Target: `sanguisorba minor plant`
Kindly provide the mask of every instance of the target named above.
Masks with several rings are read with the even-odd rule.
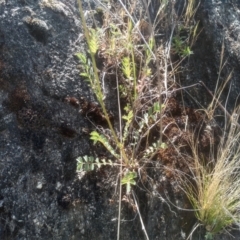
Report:
[[[140,146],[145,142],[151,130],[159,121],[161,117],[161,112],[164,105],[159,103],[157,87],[153,88],[153,75],[149,66],[153,61],[153,54],[152,50],[155,43],[153,37],[148,36],[148,40],[143,43],[139,32],[139,26],[134,26],[133,22],[124,11],[120,11],[116,14],[112,13],[105,16],[104,20],[105,24],[99,29],[88,28],[85,21],[81,7],[81,1],[79,0],[80,12],[82,16],[82,24],[84,28],[85,36],[91,58],[89,59],[85,53],[78,53],[76,55],[80,61],[83,69],[80,75],[85,78],[88,82],[99,103],[107,122],[110,131],[106,131],[102,128],[96,128],[96,130],[90,133],[91,139],[96,143],[101,143],[118,163],[123,165],[126,170],[130,171],[129,176],[133,176],[131,172],[139,163],[139,156],[145,156],[150,154],[148,148],[153,143],[146,143],[146,148],[144,149]],[[115,129],[109,118],[104,100],[105,99],[103,83],[105,75],[110,75],[115,77],[117,88],[117,94],[119,114],[119,127]],[[97,53],[104,63],[104,70],[98,71],[95,58]],[[88,160],[92,163],[92,158],[83,157],[78,158],[81,168]],[[157,142],[153,145],[157,148],[163,146],[160,142]],[[151,93],[147,90],[152,86]],[[104,163],[109,163],[113,161],[108,161]],[[98,162],[95,166],[100,166]],[[94,166],[90,166],[89,170]]]
[[[155,56],[152,51],[155,43],[153,36],[150,35],[145,38],[140,32],[141,20],[137,25],[133,20],[128,10],[124,8],[115,13],[106,11],[104,16],[103,25],[100,29],[96,28],[92,29],[87,26],[84,16],[81,0],[78,1],[81,18],[90,58],[85,53],[77,53],[76,55],[80,61],[82,67],[81,76],[87,80],[96,98],[99,103],[108,126],[108,130],[105,128],[96,126],[96,130],[90,133],[90,138],[94,143],[98,143],[104,146],[109,154],[111,159],[100,159],[96,156],[85,156],[77,158],[79,170],[89,171],[106,164],[120,166],[119,209],[117,240],[120,236],[120,232],[122,191],[122,185],[126,186],[126,196],[135,195],[131,187],[136,184],[137,172],[139,166],[151,158],[158,149],[166,146],[158,139],[152,141],[148,141],[151,132],[161,120],[161,113],[164,106],[159,99],[160,94],[156,85],[154,87],[154,75],[149,65],[154,65]],[[103,82],[106,75],[112,75],[111,79],[116,80],[118,107],[118,117],[119,127],[114,127],[108,115],[104,100],[105,99]],[[104,65],[102,69],[97,69],[96,57],[100,57]],[[147,240],[148,238],[143,224],[141,225]],[[138,211],[139,216],[141,220],[140,211]]]
[[[82,7],[82,1],[78,0],[79,8],[86,41],[88,49],[88,54],[78,53],[76,55],[80,61],[82,67],[81,76],[87,80],[100,106],[108,126],[108,129],[96,126],[96,130],[90,133],[90,139],[104,146],[109,154],[111,159],[103,159],[96,156],[83,156],[78,158],[78,170],[90,171],[103,165],[119,166],[120,172],[118,231],[116,239],[120,239],[120,233],[122,190],[122,185],[126,186],[126,196],[132,195],[135,204],[138,210],[138,206],[132,186],[136,184],[136,179],[139,173],[145,164],[153,160],[160,148],[165,148],[168,146],[162,142],[162,134],[161,123],[165,106],[164,104],[168,95],[168,86],[171,79],[169,69],[169,52],[170,44],[167,44],[162,59],[164,61],[158,61],[157,52],[157,46],[154,39],[153,26],[142,19],[137,21],[132,18],[131,14],[134,10],[134,4],[130,7],[130,11],[123,5],[121,0],[117,1],[124,7],[116,12],[112,12],[106,7],[104,12],[103,25],[99,30],[96,26],[94,29],[87,26]],[[119,127],[114,127],[109,117],[105,104],[104,83],[106,74],[113,77],[109,78],[116,81],[117,91],[116,97],[118,100],[118,117]],[[168,1],[163,1],[160,5],[157,18],[161,19],[160,15],[165,16],[164,9]],[[102,70],[97,68],[96,58],[100,58],[103,64]],[[145,230],[144,225],[141,219],[140,210],[138,212],[146,239],[149,239]],[[194,196],[194,188],[192,192]]]
[[[199,220],[199,225],[202,224],[205,226],[207,233],[206,238],[212,239],[214,235],[225,230],[232,225],[239,226],[240,222],[240,146],[240,131],[239,126],[237,123],[239,119],[240,108],[237,108],[233,113],[231,118],[227,120],[226,133],[222,136],[215,159],[210,160],[213,162],[207,164],[199,155],[196,143],[192,145],[193,153],[193,166],[191,170],[194,177],[190,179],[185,179],[183,184],[187,195],[195,211],[196,218]]]

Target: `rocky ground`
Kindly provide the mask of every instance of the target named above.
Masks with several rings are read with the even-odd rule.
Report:
[[[118,198],[118,169],[106,166],[97,171],[86,173],[76,173],[76,157],[103,150],[94,148],[89,139],[88,131],[93,126],[80,111],[82,106],[78,102],[83,98],[94,104],[95,99],[88,85],[79,75],[78,61],[74,54],[85,50],[85,44],[76,0],[61,0],[57,1],[43,0],[30,1],[26,0],[0,0],[0,239],[52,239],[56,240],[81,239],[115,239],[117,234]],[[229,101],[229,109],[233,108],[235,101],[238,97],[240,87],[239,68],[240,4],[236,1],[206,1],[201,1],[197,15],[202,31],[193,49],[194,54],[182,65],[184,71],[180,78],[180,83],[185,87],[201,80],[207,84],[210,90],[214,90],[218,74],[222,44],[225,46],[224,58],[227,62],[220,78],[222,83],[233,70],[231,83],[225,91],[226,95],[230,89]],[[147,180],[138,182],[134,189],[138,200],[141,213],[149,239],[185,239],[196,220],[192,213],[178,208],[191,208],[184,195],[176,185],[173,172],[161,169],[162,165],[184,169],[186,160],[178,157],[173,149],[169,148],[160,152],[158,158],[146,171]],[[188,108],[183,108],[177,95],[169,100],[164,125],[174,122],[166,132],[166,138],[184,146],[187,137],[182,134],[186,115],[190,116],[190,123],[195,129],[204,122],[204,117],[194,112],[195,102],[184,93]],[[121,239],[145,239],[139,217],[130,199],[124,198],[122,209]],[[201,86],[190,89],[188,93],[195,96],[197,101],[206,105],[212,99]],[[203,129],[201,141],[203,151],[208,152],[208,137]],[[204,229],[200,229],[193,238],[204,239]],[[216,239],[233,239],[231,235],[223,234],[216,237]],[[88,1],[84,1],[84,8],[87,15]],[[90,5],[95,8],[95,0]],[[234,233],[238,239],[239,233]],[[183,1],[179,1],[180,7]]]

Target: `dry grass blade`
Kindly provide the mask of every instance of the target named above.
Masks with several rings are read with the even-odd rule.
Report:
[[[214,163],[203,164],[204,160],[199,156],[196,144],[192,144],[194,166],[190,169],[194,177],[190,179],[184,179],[183,185],[187,195],[195,210],[197,219],[205,226],[207,231],[213,235],[229,227],[233,224],[239,225],[240,217],[240,190],[239,186],[240,182],[239,162],[240,158],[240,150],[239,146],[240,140],[240,134],[238,126],[235,122],[237,123],[240,112],[239,108],[234,111],[232,117],[234,121],[229,120],[227,128],[228,129],[228,133],[220,142],[216,159]]]

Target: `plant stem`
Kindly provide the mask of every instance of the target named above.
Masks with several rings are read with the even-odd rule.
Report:
[[[98,74],[98,72],[94,55],[92,52],[90,52],[94,75],[96,82],[95,80],[96,85],[96,89],[98,89],[101,94],[101,98],[97,93],[97,97],[100,105],[101,106],[105,117],[114,139],[114,141],[118,148],[120,152],[121,153],[125,164],[128,165],[128,158],[126,155],[123,144],[119,141],[116,133],[115,130],[114,130],[105,106],[102,95],[101,86]],[[80,0],[78,0],[79,10],[85,35],[88,46],[89,46],[90,40],[89,32],[87,28],[86,22],[84,17],[82,5],[82,1]]]

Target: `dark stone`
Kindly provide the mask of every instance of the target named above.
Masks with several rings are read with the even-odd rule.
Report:
[[[76,0],[43,1],[17,0],[0,0],[0,239],[54,239],[58,240],[71,239],[115,239],[117,234],[118,196],[116,183],[119,178],[119,169],[107,166],[84,175],[76,172],[76,157],[87,155],[98,155],[106,156],[106,151],[90,144],[88,131],[84,135],[82,129],[92,128],[88,118],[97,125],[106,126],[106,120],[86,81],[80,77],[75,54],[86,50],[77,4]],[[240,47],[239,43],[240,31],[239,1],[228,1],[202,0],[197,15],[203,30],[193,48],[194,54],[182,64],[186,69],[181,78],[182,84],[186,86],[201,80],[205,82],[212,91],[215,87],[219,65],[222,45],[224,40],[225,51],[224,60],[228,59],[220,79],[222,83],[233,69],[231,84],[226,91],[230,90],[229,107],[233,107],[240,91]],[[162,173],[156,161],[148,173],[151,177],[151,184],[139,182],[135,189],[140,211],[150,239],[182,239],[181,230],[190,231],[194,218],[191,214],[183,217],[191,223],[185,227],[180,211],[166,201],[168,199],[175,204],[183,198],[175,193],[173,185],[159,182]],[[121,239],[137,240],[144,239],[141,223],[133,203],[126,196],[123,202]],[[113,114],[108,114],[113,124],[118,113],[115,82],[107,87],[112,90],[106,97],[107,106]],[[206,103],[212,98],[203,93],[203,88],[200,86],[191,91],[197,100]],[[160,1],[152,1],[149,7],[152,15],[156,15]],[[178,0],[174,10],[180,15],[185,1]],[[204,229],[199,234],[195,239],[203,239]],[[101,59],[96,57],[99,67],[103,67]],[[231,239],[227,236],[220,235],[218,239]],[[168,37],[169,29],[163,29],[163,33]],[[88,1],[84,1],[84,8],[88,7]],[[95,7],[95,1],[90,1],[91,6]],[[195,105],[194,101],[189,100],[189,105]],[[111,81],[115,76],[106,76]],[[97,21],[102,22],[100,13]],[[168,13],[173,8],[167,8]],[[175,113],[180,111],[176,108]]]

